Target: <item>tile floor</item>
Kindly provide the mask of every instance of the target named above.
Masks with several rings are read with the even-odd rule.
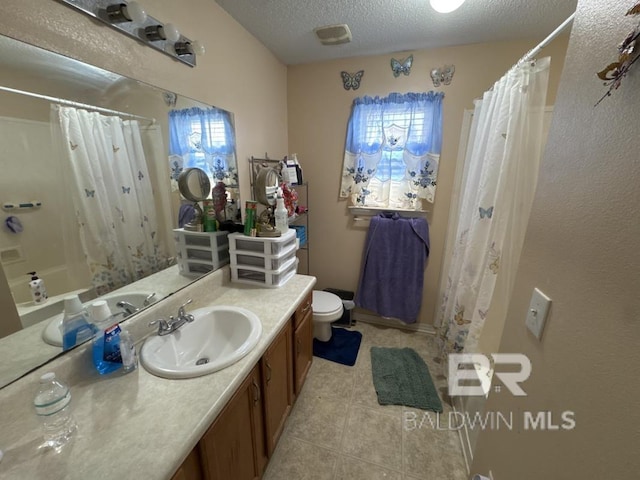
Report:
[[[292,410],[284,431],[263,478],[269,480],[466,480],[467,476],[457,431],[445,426],[451,407],[443,401],[444,414],[440,418],[440,425],[434,429],[429,421],[424,421],[424,411],[400,406],[380,406],[371,379],[370,346],[397,347],[410,347],[420,354],[427,364],[437,388],[445,386],[444,380],[439,379],[440,367],[432,361],[435,356],[435,341],[432,336],[395,329],[375,326],[361,322],[353,328],[363,333],[363,339],[355,366],[349,367],[315,357],[304,387]],[[429,417],[435,424],[436,416],[432,411]]]

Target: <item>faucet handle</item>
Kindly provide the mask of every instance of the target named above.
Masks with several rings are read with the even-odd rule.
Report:
[[[158,325],[158,330],[159,332],[163,331],[167,331],[169,329],[169,325],[166,319],[158,319],[152,321],[148,323],[149,326],[153,326]]]
[[[178,312],[178,317],[184,317],[186,316],[186,312],[185,307],[190,304],[192,303],[192,299],[188,299],[184,304],[179,307]]]
[[[147,296],[143,302],[143,306],[145,306],[145,307],[151,304],[151,300],[156,296],[156,293],[154,292]]]

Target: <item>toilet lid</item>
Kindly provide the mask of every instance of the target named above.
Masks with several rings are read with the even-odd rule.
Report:
[[[328,292],[320,291],[313,291],[312,307],[315,314],[332,313],[338,310],[342,310],[342,302],[340,298],[336,295]]]

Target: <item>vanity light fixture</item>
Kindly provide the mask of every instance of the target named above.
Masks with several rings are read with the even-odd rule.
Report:
[[[180,34],[177,28],[171,23],[168,23],[164,25],[157,25],[149,26],[145,27],[145,36],[149,41],[168,40],[175,43],[180,39]]]
[[[146,12],[139,2],[133,0],[128,3],[119,3],[106,6],[106,12],[109,19],[112,23],[130,22],[142,23],[146,20],[147,16]]]
[[[452,12],[460,7],[466,0],[430,0],[430,4],[432,8],[436,11],[440,13],[448,13]]]
[[[162,52],[179,61],[192,67],[196,66],[196,55],[204,54],[204,48],[199,42],[191,40],[180,33],[176,26],[171,23],[164,23],[148,15],[142,5],[136,0],[125,1],[111,0],[57,0],[90,16],[135,39],[154,49]]]
[[[200,41],[195,40],[193,41],[181,42],[177,42],[174,44],[174,48],[176,55],[180,56],[187,55],[193,55],[202,56],[205,52],[205,48]]]

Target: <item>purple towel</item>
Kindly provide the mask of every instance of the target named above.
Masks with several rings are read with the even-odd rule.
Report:
[[[397,318],[406,323],[416,323],[421,306],[424,274],[429,252],[429,232],[427,220],[423,218],[402,218],[396,213],[391,215],[381,215],[372,217],[365,244],[361,274],[355,300],[356,306],[373,311],[382,316]]]
[[[195,214],[195,209],[193,204],[182,204],[179,209],[178,218],[178,227],[183,228],[187,224],[194,218]]]

